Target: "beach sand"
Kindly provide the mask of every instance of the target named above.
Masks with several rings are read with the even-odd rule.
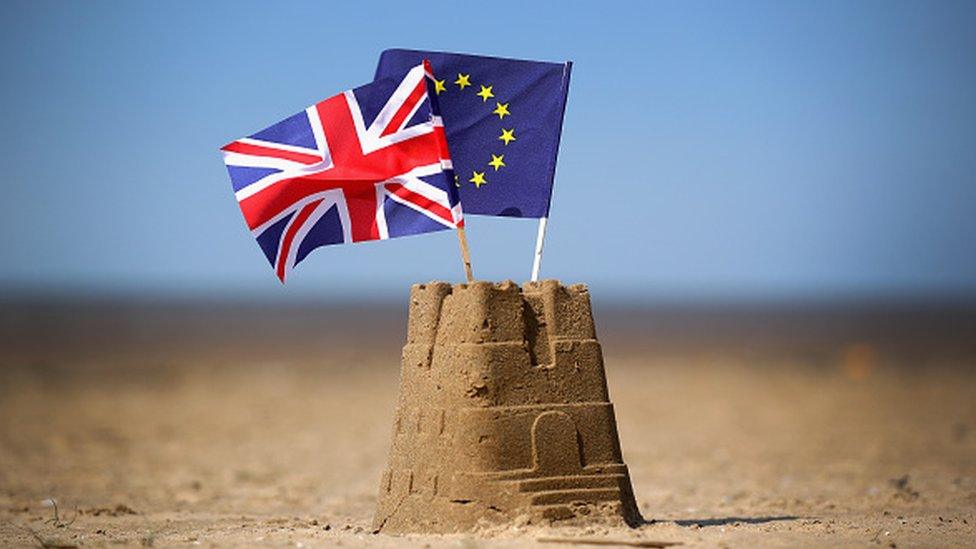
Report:
[[[976,316],[971,311],[931,307],[862,306],[617,309],[594,302],[623,452],[646,523],[638,528],[558,528],[525,523],[466,534],[399,537],[373,533],[370,528],[381,473],[388,456],[405,324],[405,307],[276,306],[93,302],[5,303],[0,310],[0,545],[204,545],[488,547],[558,546],[552,541],[670,542],[690,546],[972,546],[976,541]]]

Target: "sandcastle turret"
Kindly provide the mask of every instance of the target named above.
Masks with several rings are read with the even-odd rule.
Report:
[[[400,393],[388,466],[381,481],[374,527],[385,532],[452,532],[511,521],[523,515],[537,521],[604,521],[637,524],[641,519],[634,500],[628,471],[622,459],[613,409],[608,397],[601,347],[597,341],[587,288],[583,285],[563,286],[556,280],[524,284],[478,282],[454,285],[438,282],[412,287],[407,341],[403,351]]]

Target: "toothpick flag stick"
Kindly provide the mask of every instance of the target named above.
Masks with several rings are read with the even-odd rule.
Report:
[[[540,217],[539,222],[538,231],[536,244],[533,264],[531,274],[531,282],[537,282],[541,265],[542,254],[547,222],[547,217]]]
[[[467,243],[465,230],[463,226],[457,228],[457,232],[461,250],[461,254],[467,281],[469,283],[474,281],[471,264],[469,248]]]

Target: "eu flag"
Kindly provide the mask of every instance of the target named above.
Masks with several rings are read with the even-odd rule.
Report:
[[[534,218],[547,217],[572,63],[561,64],[439,52],[392,49],[382,52],[376,74],[377,79],[403,73],[427,59],[432,63],[435,85],[464,212],[472,214]]]

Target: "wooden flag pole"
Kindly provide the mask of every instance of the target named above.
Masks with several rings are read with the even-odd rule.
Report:
[[[470,283],[474,281],[469,250],[464,227],[462,226],[457,228],[457,232],[461,250],[461,254],[467,281]]]
[[[534,259],[531,274],[531,282],[537,282],[541,265],[541,261],[544,241],[547,223],[547,217],[540,217]]]

